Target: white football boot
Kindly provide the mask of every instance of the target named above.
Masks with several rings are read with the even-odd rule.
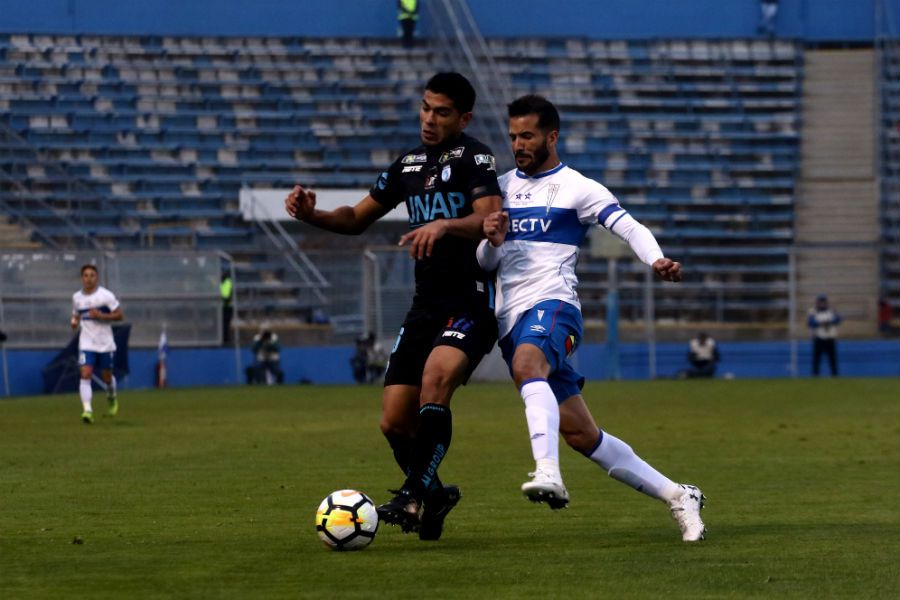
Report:
[[[692,485],[678,484],[683,491],[680,496],[668,502],[669,510],[681,529],[683,542],[692,542],[703,540],[705,536],[705,526],[699,513],[704,506],[705,497],[699,488]]]
[[[545,502],[553,509],[565,508],[569,502],[569,495],[563,483],[558,469],[551,469],[539,464],[534,472],[529,474],[532,480],[523,484],[521,488],[526,498],[535,503]]]

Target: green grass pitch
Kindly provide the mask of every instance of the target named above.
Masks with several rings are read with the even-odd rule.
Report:
[[[326,550],[314,533],[314,512],[320,500],[331,491],[353,486],[382,503],[402,480],[379,430],[379,387],[301,386],[122,392],[119,417],[82,425],[77,395],[0,400],[0,595],[4,598],[466,598],[876,598],[900,597],[900,391],[896,379],[589,383],[585,395],[600,425],[632,445],[641,456],[675,480],[698,484],[706,494],[707,541],[685,545],[664,505],[613,481],[594,464],[563,446],[562,467],[572,499],[569,510],[555,512],[522,499],[519,488],[532,464],[521,402],[512,385],[471,385],[454,398],[454,439],[441,478],[460,485],[464,495],[439,542],[424,542],[382,525],[373,544],[362,552],[339,553]]]

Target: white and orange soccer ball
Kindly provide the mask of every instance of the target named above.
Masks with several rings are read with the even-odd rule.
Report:
[[[363,493],[355,490],[339,490],[328,495],[320,504],[316,513],[315,524],[319,537],[329,548],[340,551],[362,549],[369,545],[374,538],[378,528],[378,517],[375,505],[371,499]]]

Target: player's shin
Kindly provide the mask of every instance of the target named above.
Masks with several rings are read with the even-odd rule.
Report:
[[[428,490],[433,489],[440,485],[437,473],[439,467],[449,448],[452,436],[452,415],[449,407],[437,404],[428,403],[421,407],[419,417],[419,424],[414,444],[410,470],[404,487],[410,490],[418,498],[423,497]]]
[[[606,432],[601,431],[599,443],[587,456],[608,472],[609,476],[645,494],[663,501],[671,501],[683,492],[678,485],[659,472],[638,456],[628,444]]]
[[[520,389],[520,394],[525,404],[525,412],[531,443],[533,457],[539,470],[544,470],[559,476],[559,408],[552,390],[545,379],[534,379],[523,384]]]
[[[79,392],[82,405],[85,412],[92,412],[92,394],[91,379],[80,379]]]

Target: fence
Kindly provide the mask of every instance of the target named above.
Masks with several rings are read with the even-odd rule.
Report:
[[[126,321],[132,324],[131,347],[155,347],[164,327],[171,346],[216,346],[222,343],[222,322],[219,286],[224,258],[215,252],[133,252],[105,253],[99,250],[55,253],[7,252],[0,254],[0,327],[8,336],[7,346],[11,348],[61,348],[73,337],[69,325],[73,293],[81,288],[80,269],[83,264],[94,264],[99,270],[101,284],[114,292],[122,305]]]

